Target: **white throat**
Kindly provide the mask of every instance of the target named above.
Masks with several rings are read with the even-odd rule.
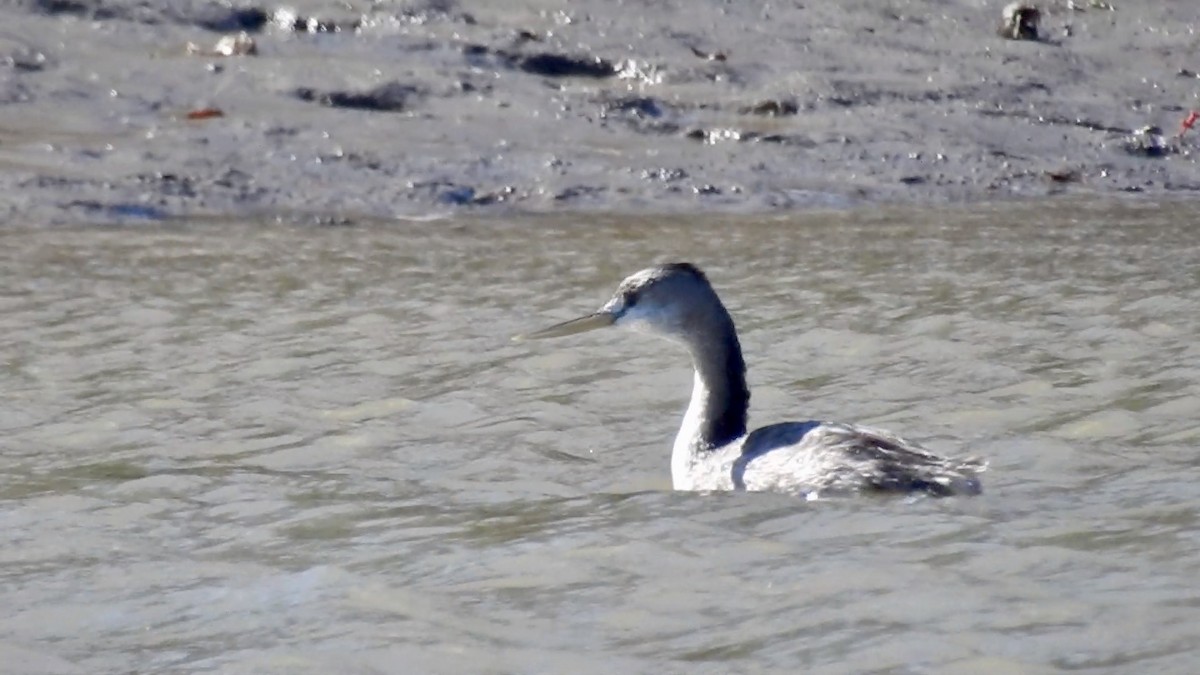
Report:
[[[710,392],[699,371],[695,371],[693,391],[690,401],[674,443],[671,461],[671,471],[674,490],[694,490],[694,467],[700,459],[701,428]]]

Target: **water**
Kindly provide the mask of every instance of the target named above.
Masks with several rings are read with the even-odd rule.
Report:
[[[1073,206],[801,215],[742,222],[622,218],[402,222],[328,230],[246,222],[127,229],[11,230],[0,235],[0,434],[0,662],[5,673],[547,673],[803,671],[837,673],[1190,673],[1200,653],[1200,498],[1195,487],[1200,433],[1200,248],[1194,244],[1195,207]],[[614,331],[515,345],[507,336],[593,310],[628,272],[667,259],[689,259],[705,266],[739,323],[751,370],[752,425],[811,416],[885,426],[945,452],[982,454],[992,461],[980,499],[856,499],[807,503],[778,495],[670,493],[668,450],[691,383],[685,357],[668,344]]]

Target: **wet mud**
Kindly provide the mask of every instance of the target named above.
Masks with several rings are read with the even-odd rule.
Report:
[[[266,214],[329,221],[487,209],[526,211],[755,212],[799,208],[1038,199],[1052,195],[1151,198],[1200,195],[1196,131],[1183,124],[1200,104],[1200,13],[1180,2],[891,3],[559,2],[415,2],[238,4],[190,0],[8,0],[0,40],[0,165],[8,220],[35,223],[147,220],[231,214]]]

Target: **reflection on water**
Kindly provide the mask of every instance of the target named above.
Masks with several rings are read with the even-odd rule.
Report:
[[[1187,672],[1198,655],[1192,621],[1200,601],[1200,501],[1194,487],[1200,426],[1200,249],[1193,244],[1194,208],[1072,206],[1043,209],[815,214],[742,221],[603,218],[406,222],[323,230],[236,223],[147,230],[10,231],[2,237],[0,528],[0,658],[9,672],[724,672],[762,669],[908,673]],[[507,336],[596,308],[628,272],[670,258],[704,265],[739,322],[751,370],[753,424],[811,416],[882,425],[949,453],[977,453],[992,460],[984,497],[966,500],[863,499],[810,503],[773,495],[669,493],[669,445],[691,385],[685,355],[623,333],[595,334],[547,343],[510,344]]]

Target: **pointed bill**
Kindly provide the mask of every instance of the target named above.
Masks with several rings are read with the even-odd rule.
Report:
[[[616,318],[614,314],[602,311],[571,320],[529,333],[515,336],[511,339],[518,341],[566,336],[609,326],[613,324]]]

